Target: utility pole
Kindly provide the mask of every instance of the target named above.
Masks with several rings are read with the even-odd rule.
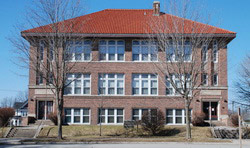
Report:
[[[239,129],[239,138],[240,148],[242,148],[242,135],[241,122],[241,111],[239,106],[238,111],[238,115]]]

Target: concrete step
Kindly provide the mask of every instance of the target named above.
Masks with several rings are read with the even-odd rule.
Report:
[[[40,125],[42,123],[43,125],[51,125],[51,126],[55,124],[51,120],[36,120],[36,122],[33,125]],[[42,122],[43,122],[43,123]],[[32,125],[32,124],[31,124]]]
[[[33,138],[34,137],[36,133],[36,129],[17,129],[17,131],[14,135],[13,138]]]

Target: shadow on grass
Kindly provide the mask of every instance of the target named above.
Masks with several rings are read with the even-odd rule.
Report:
[[[156,135],[158,136],[174,136],[180,133],[182,131],[180,129],[174,128],[172,129],[165,129],[161,131]]]

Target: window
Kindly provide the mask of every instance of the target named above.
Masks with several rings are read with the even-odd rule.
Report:
[[[26,117],[28,113],[26,112],[28,111],[21,111],[21,115],[22,117]]]
[[[158,93],[158,82],[157,75],[153,74],[133,74],[132,79],[133,77],[132,84],[132,94],[135,95],[157,95]]]
[[[100,122],[104,124],[123,124],[124,117],[124,113],[123,109],[115,109],[109,108],[111,109],[99,109],[99,114],[98,123],[100,123]]]
[[[202,85],[208,85],[208,75],[204,73],[202,75],[201,81]]]
[[[218,63],[218,43],[219,42],[215,41],[213,43],[212,58],[212,61],[216,63],[217,61]]]
[[[166,112],[166,124],[185,124],[186,122],[185,116],[186,117],[185,113],[185,109],[167,109]],[[191,114],[192,112],[190,109],[189,114],[191,118]]]
[[[45,44],[43,40],[40,41],[39,52],[38,50],[39,54],[38,56],[39,60],[41,60],[42,62],[44,53]]]
[[[157,61],[158,59],[158,51],[157,42],[151,41],[139,40],[135,40],[137,41],[133,41],[132,44],[133,61]]]
[[[37,76],[37,85],[42,85],[43,83],[43,73],[40,72],[40,74],[38,71]]]
[[[66,82],[67,88],[66,86],[65,92],[66,96],[67,94],[71,94],[84,95],[90,94],[90,74],[67,74],[67,78]]]
[[[65,123],[72,124],[89,124],[90,122],[90,109],[84,108],[66,108],[65,111]]]
[[[90,61],[91,59],[91,46],[92,42],[89,40],[70,40],[66,42],[66,59],[70,61]]]
[[[121,40],[103,40],[99,41],[99,60],[102,61],[124,61],[125,44],[125,42]]]
[[[142,117],[146,112],[150,112],[158,109],[133,109],[132,112],[132,120],[133,120],[137,121],[142,119]]]
[[[54,45],[55,47],[53,40],[51,40],[49,44],[49,60],[52,61],[53,61],[54,57]]]
[[[167,43],[166,46],[166,60],[169,61],[183,61],[187,62],[191,61],[192,55],[192,50],[191,43],[189,41],[185,41],[184,44],[181,42],[176,43],[178,44],[171,42]]]
[[[99,94],[102,95],[124,95],[124,74],[99,74]]]
[[[191,88],[190,90],[191,84],[190,75],[188,74],[180,76],[176,74],[171,74],[170,77],[171,77],[174,84],[177,88],[177,90],[173,88],[175,87],[171,84],[171,80],[167,75],[165,79],[166,91],[166,95],[179,95],[184,89],[185,81],[186,83],[186,89],[187,87],[186,91],[189,91],[190,96],[191,94]]]
[[[215,86],[219,85],[218,84],[218,74],[213,74],[212,79],[212,84]]]
[[[202,54],[201,52],[202,56],[202,62],[206,62],[207,61],[208,51],[208,46],[207,45],[203,45],[202,50]]]

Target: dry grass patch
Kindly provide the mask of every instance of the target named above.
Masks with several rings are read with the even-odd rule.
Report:
[[[142,130],[141,128],[137,129],[126,130],[121,126],[102,126],[102,136],[99,136],[99,126],[95,125],[71,125],[69,126],[63,126],[63,136],[66,141],[72,141],[79,142],[77,141],[86,142],[91,142],[95,141],[102,142],[125,142],[123,141],[130,142],[186,142],[185,136],[186,134],[186,126],[165,126],[164,130],[157,136],[152,136]],[[192,138],[191,142],[220,142],[222,141],[213,138],[210,131],[210,127],[192,127]],[[57,135],[57,126],[51,126],[49,127],[44,127],[41,131],[39,135],[40,138],[50,138],[53,142],[53,140]],[[221,142],[229,142],[229,140],[224,140]]]

